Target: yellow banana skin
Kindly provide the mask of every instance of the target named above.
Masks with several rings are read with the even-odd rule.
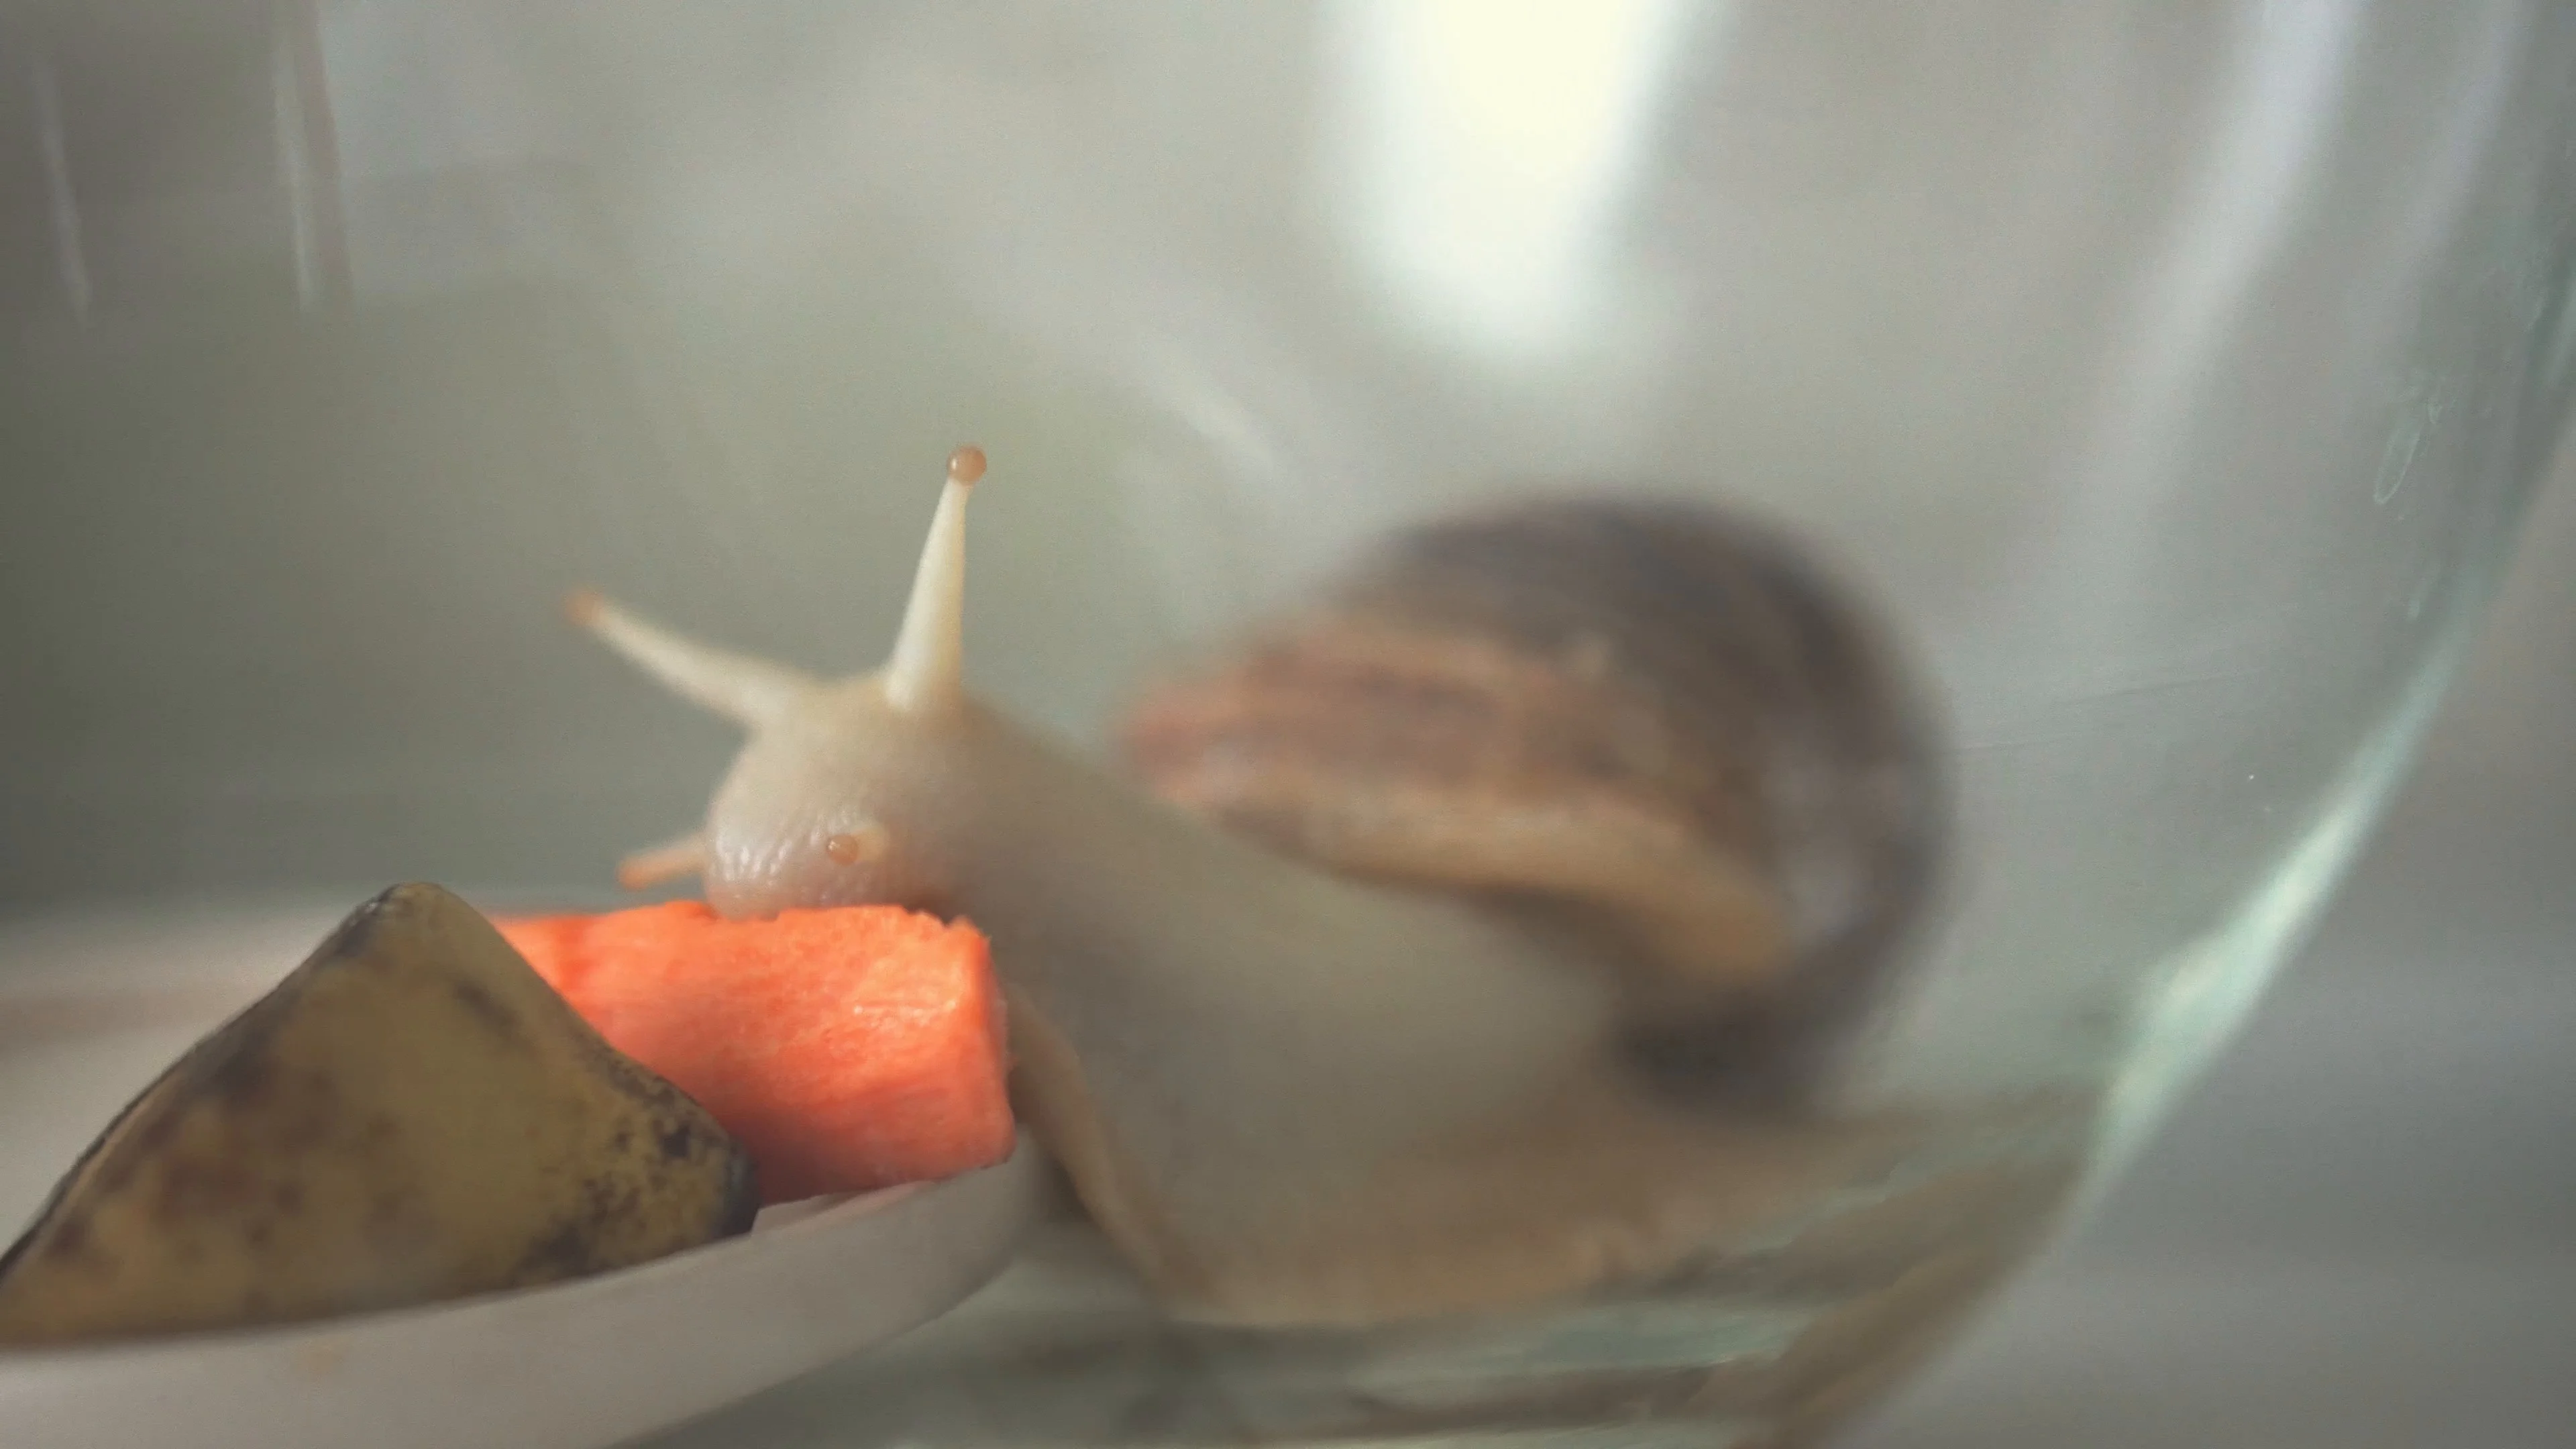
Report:
[[[632,1265],[747,1230],[760,1202],[749,1158],[698,1104],[600,1039],[477,911],[437,885],[394,886],[357,910],[280,985],[194,1047],[123,1111],[58,1186],[43,1212],[0,1262],[0,1345],[63,1344],[303,1321],[551,1283]]]

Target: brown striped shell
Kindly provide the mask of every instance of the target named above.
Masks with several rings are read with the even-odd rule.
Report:
[[[1126,722],[1126,759],[1155,793],[1275,848],[1350,875],[1482,894],[1535,920],[1566,920],[1617,945],[1638,1058],[1674,1080],[1785,1083],[1863,1013],[1930,896],[1946,823],[1933,729],[1888,637],[1851,596],[1770,533],[1704,506],[1647,499],[1538,500],[1434,523],[1397,537],[1314,608],[1257,635],[1227,657],[1150,690]]]

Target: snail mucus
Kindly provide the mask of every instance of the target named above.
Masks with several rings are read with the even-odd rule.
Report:
[[[1669,501],[1545,497],[1408,531],[1313,606],[1148,692],[1122,733],[1130,780],[1032,732],[968,693],[961,674],[965,520],[984,455],[963,447],[950,466],[889,662],[874,673],[834,680],[685,640],[587,593],[573,616],[643,671],[749,732],[697,832],[626,859],[630,889],[697,872],[711,907],[732,917],[827,905],[888,902],[966,916],[988,934],[1011,1009],[1015,1101],[1094,1221],[1174,1313],[1255,1324],[1353,1324],[1518,1304],[1665,1274],[1864,1170],[1888,1134],[1801,1106],[1875,996],[1929,892],[1945,815],[1927,727],[1884,636],[1787,546],[1719,512]]]

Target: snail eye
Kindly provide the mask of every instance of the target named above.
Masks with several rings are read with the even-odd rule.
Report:
[[[883,826],[869,825],[857,831],[833,833],[823,843],[824,852],[834,863],[844,866],[872,863],[883,858],[890,845],[890,838]]]

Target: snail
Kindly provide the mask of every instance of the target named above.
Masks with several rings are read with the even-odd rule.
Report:
[[[668,688],[739,723],[749,733],[698,830],[621,863],[630,889],[694,873],[721,914],[883,901],[969,917],[988,935],[1010,1006],[1016,1101],[1094,1221],[1173,1312],[1234,1324],[1354,1324],[1518,1304],[1660,1274],[1864,1168],[1890,1139],[1798,1108],[1874,999],[1934,883],[1945,810],[1926,718],[1877,627],[1779,541],[1692,504],[1588,497],[1537,501],[1437,522],[1400,537],[1315,606],[1148,692],[1122,734],[1131,780],[1040,737],[969,694],[962,677],[965,510],[986,459],[971,446],[954,453],[890,658],[880,670],[836,681],[684,639],[590,592],[573,597],[573,618]]]

